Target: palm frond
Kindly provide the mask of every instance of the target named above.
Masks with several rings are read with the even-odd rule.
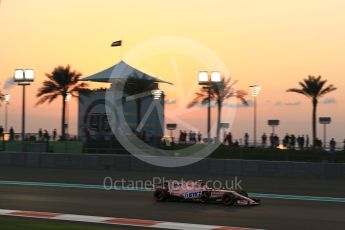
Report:
[[[36,95],[39,99],[36,105],[42,104],[46,102],[50,103],[55,100],[59,96],[65,96],[69,91],[72,95],[77,95],[78,91],[85,90],[87,89],[88,85],[87,83],[79,83],[79,79],[82,74],[76,71],[72,71],[70,65],[65,66],[67,67],[58,66],[50,73],[45,74],[48,79],[44,81],[42,87],[39,88]]]
[[[58,96],[52,95],[43,95],[45,96],[41,96],[38,101],[37,101],[35,105],[37,106],[44,103],[48,101],[50,103]]]
[[[195,97],[187,106],[187,108],[190,108],[200,103],[202,103],[203,100],[207,97],[208,97],[206,93],[205,95],[205,92],[201,91],[196,93],[195,92]]]
[[[222,84],[217,83],[213,83],[210,87],[210,95],[211,101],[215,101],[218,105],[222,106],[222,103],[228,99],[234,97],[238,98],[242,103],[246,104],[248,102],[244,99],[247,95],[246,91],[240,90],[235,90],[234,86],[237,82],[237,80],[233,80],[231,79],[233,78],[229,77],[223,79]],[[187,107],[189,108],[194,106],[200,103],[200,104],[204,104],[208,103],[208,88],[201,88],[195,95],[194,99],[189,103]]]
[[[308,92],[307,93],[304,89],[290,88],[292,89],[288,89],[287,92],[291,92],[298,93],[304,95],[308,97],[310,96]]]
[[[242,104],[247,106],[249,105],[247,100],[245,98],[248,94],[246,91],[242,90],[237,90],[236,92],[236,96],[242,103]]]
[[[321,89],[320,96],[322,96],[333,91],[337,90],[337,88],[332,85],[329,85],[329,86],[322,90]]]
[[[301,94],[307,96],[308,98],[312,98],[316,99],[322,96],[335,90],[337,89],[332,85],[325,87],[327,80],[322,80],[322,77],[320,76],[317,77],[309,75],[308,78],[304,79],[302,82],[298,82],[301,87],[302,88],[296,88],[288,89],[287,92],[292,92]]]

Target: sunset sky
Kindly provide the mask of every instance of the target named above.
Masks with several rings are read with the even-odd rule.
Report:
[[[263,1],[255,0],[203,0],[173,1],[151,0],[140,1],[128,0],[2,0],[0,4],[0,80],[2,92],[11,94],[9,125],[20,131],[21,107],[21,92],[18,86],[10,87],[5,84],[16,68],[34,68],[36,72],[36,81],[27,89],[27,131],[36,132],[39,128],[60,130],[61,100],[48,104],[35,107],[37,89],[45,78],[44,74],[50,72],[58,65],[70,64],[72,68],[82,72],[84,77],[109,67],[122,59],[137,68],[174,84],[173,89],[162,85],[170,102],[175,102],[166,106],[166,113],[185,107],[185,103],[191,100],[190,94],[194,93],[197,88],[197,74],[199,70],[221,70],[223,74],[237,80],[236,88],[250,91],[248,86],[255,84],[263,85],[262,92],[258,98],[258,135],[271,132],[267,124],[267,119],[281,119],[281,125],[276,129],[280,135],[290,133],[311,135],[311,102],[305,97],[286,92],[287,88],[298,87],[298,82],[309,75],[320,75],[339,89],[321,99],[317,116],[331,116],[333,121],[328,130],[328,137],[335,137],[339,142],[345,139],[345,80],[345,0],[293,0],[285,1],[267,0]],[[252,135],[253,107],[241,108],[237,109],[232,131],[237,138],[243,137],[244,131]],[[204,131],[206,123],[206,108],[185,116],[184,120],[192,120],[200,125],[200,130]],[[71,131],[76,134],[77,120],[77,101],[73,100],[71,106]],[[224,122],[234,110],[230,101],[223,114]],[[122,39],[124,46],[111,48],[111,42]],[[3,105],[0,109],[0,125],[3,124]],[[225,71],[219,62],[224,63],[229,73]],[[319,137],[322,138],[322,130],[319,126]],[[192,45],[187,47],[185,41]]]

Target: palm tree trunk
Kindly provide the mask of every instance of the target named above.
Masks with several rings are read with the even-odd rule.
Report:
[[[314,97],[312,102],[313,104],[312,122],[313,134],[313,145],[315,145],[317,130],[316,124],[317,120],[317,108],[318,100],[315,98]]]
[[[217,102],[218,106],[217,123],[217,140],[220,141],[220,137],[221,123],[221,119],[222,107],[222,103],[220,100]]]
[[[63,100],[62,103],[62,113],[61,128],[61,140],[65,140],[65,127],[66,111],[66,102],[65,100],[66,96],[63,96],[62,99]]]

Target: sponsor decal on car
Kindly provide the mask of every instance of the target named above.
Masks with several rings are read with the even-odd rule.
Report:
[[[188,199],[189,198],[196,198],[201,197],[202,193],[203,192],[200,191],[196,192],[190,192],[184,193],[184,198]]]

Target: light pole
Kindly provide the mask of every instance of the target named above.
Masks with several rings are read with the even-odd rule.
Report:
[[[150,143],[152,140],[152,144],[157,145],[159,144],[160,140],[161,137],[158,135],[153,133],[152,128],[156,129],[159,134],[159,131],[162,131],[162,137],[164,134],[164,107],[162,107],[160,103],[165,100],[164,99],[165,95],[164,96],[164,91],[159,89],[157,84],[155,84],[155,89],[152,90],[151,93],[153,100],[153,102],[151,102],[151,106],[152,105],[156,108],[158,117],[158,122],[148,131],[149,135],[148,138],[149,136]],[[143,120],[147,119],[146,115],[149,115],[146,110],[146,114],[144,116]],[[140,125],[140,130],[144,127]],[[143,137],[144,139],[144,134]],[[164,102],[163,105],[164,106]]]
[[[5,94],[4,97],[4,101],[3,99],[5,106],[5,132],[8,132],[8,106],[10,99],[11,95],[9,94]]]
[[[254,141],[254,145],[256,148],[256,144],[257,128],[257,101],[256,99],[258,95],[259,95],[261,90],[261,86],[259,85],[254,85],[250,86],[251,93],[254,99],[254,128],[253,135]]]
[[[67,132],[67,136],[69,136],[69,104],[72,98],[72,94],[68,92],[67,91],[65,99],[66,105],[66,122],[65,127],[67,131],[66,134]]]
[[[208,100],[207,119],[207,137],[208,143],[210,143],[211,137],[210,133],[211,131],[211,89],[214,83],[220,83],[221,81],[221,77],[220,72],[216,71],[212,71],[210,76],[207,71],[200,71],[198,77],[199,85],[201,85],[208,90]]]
[[[319,119],[319,123],[323,125],[324,126],[323,129],[324,127],[323,134],[323,144],[325,150],[327,146],[326,139],[327,141],[327,128],[326,130],[327,125],[331,123],[332,120],[331,117],[320,117]]]
[[[163,90],[155,89],[156,90],[152,90],[151,93],[153,97],[154,100],[160,100],[160,99],[163,94]]]
[[[34,81],[34,70],[32,69],[16,69],[15,72],[14,77],[14,81],[18,83],[18,85],[21,85],[23,89],[22,96],[22,135],[21,133],[23,145],[22,147],[24,151],[25,137],[25,93],[26,91],[25,90],[27,85],[31,85],[29,84]]]

